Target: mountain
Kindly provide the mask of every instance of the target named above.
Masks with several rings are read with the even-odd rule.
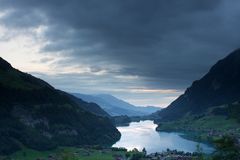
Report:
[[[1,58],[0,59],[0,154],[8,154],[17,151],[22,147],[26,147],[38,150],[45,150],[52,149],[58,146],[94,145],[96,144],[103,145],[110,145],[117,141],[120,137],[120,133],[113,125],[108,116],[110,116],[96,104],[85,102],[62,91],[56,89],[42,80],[34,77],[29,74],[25,73],[13,68],[8,62]]]
[[[80,106],[81,108],[89,112],[98,116],[107,117],[111,119],[111,116],[98,105],[95,103],[83,101],[83,100],[74,96],[70,94],[66,94],[66,96],[67,96]]]
[[[106,94],[90,95],[82,94],[78,93],[74,93],[73,95],[88,102],[93,102],[99,105],[100,106],[108,113],[112,116],[118,116],[122,115],[133,116],[141,116],[150,114],[157,111],[161,109],[160,107],[155,107],[151,106],[147,107],[138,107],[126,102],[111,95]]]
[[[162,110],[162,109],[163,108],[154,106],[150,106],[142,107],[144,106],[140,106],[136,109],[138,109],[144,112],[148,115],[154,113],[154,112]]]
[[[157,114],[160,119],[165,120],[175,120],[188,115],[192,115],[201,114],[209,110],[209,108],[226,104],[231,104],[240,100],[240,49],[234,51],[229,55],[223,59],[217,62],[204,77],[199,80],[193,82],[193,83],[185,92],[185,93],[178,98],[173,102],[165,109],[163,110],[154,114],[155,116]]]

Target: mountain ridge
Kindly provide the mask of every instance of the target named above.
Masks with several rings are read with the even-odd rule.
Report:
[[[156,111],[157,110],[161,110],[161,108],[150,106],[152,107],[141,107],[135,106],[131,104],[113,96],[108,94],[100,94],[90,95],[78,93],[73,93],[73,95],[86,101],[96,103],[112,116],[121,116],[125,115],[130,116],[142,116],[150,114]]]
[[[194,81],[190,87],[186,89],[185,93],[179,97],[174,101],[165,109],[161,111],[156,113],[160,119],[165,120],[175,120],[180,118],[187,114],[200,114],[207,110],[209,107],[216,106],[223,104],[229,104],[240,100],[240,49],[237,49],[224,58],[219,61],[211,68],[207,74],[203,76],[200,80]]]
[[[0,138],[0,155],[12,153],[18,150],[23,146],[38,150],[46,150],[55,148],[59,146],[93,145],[97,144],[102,145],[110,145],[117,141],[120,137],[120,133],[114,126],[109,118],[107,113],[102,110],[98,105],[94,104],[93,110],[89,109],[93,104],[82,101],[62,91],[56,89],[44,81],[29,74],[25,73],[13,68],[10,63],[1,58],[0,59]],[[102,115],[94,114],[96,110],[101,111]]]

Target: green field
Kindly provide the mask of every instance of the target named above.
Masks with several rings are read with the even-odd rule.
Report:
[[[7,157],[0,157],[0,160],[34,160],[39,159],[44,160],[49,158],[47,157],[53,157],[62,160],[114,160],[115,158],[120,156],[125,157],[126,152],[124,151],[112,151],[110,147],[110,149],[99,149],[101,150],[93,149],[89,149],[91,148],[86,149],[82,148],[65,147],[63,148],[59,148],[55,150],[49,151],[38,151],[30,149],[24,149],[13,154]]]
[[[239,122],[235,119],[227,118],[226,116],[222,116],[208,115],[209,116],[197,117],[199,118],[193,117],[183,118],[183,119],[176,121],[166,122],[160,123],[157,129],[159,131],[175,131],[180,132],[180,131],[188,133],[192,133],[192,137],[195,137],[195,139],[203,140],[204,141],[208,141],[213,139],[217,137],[220,137],[224,135],[234,135],[239,136],[240,134],[240,126]]]

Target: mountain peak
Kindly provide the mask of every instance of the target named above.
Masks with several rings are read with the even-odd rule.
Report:
[[[0,58],[0,69],[7,70],[11,68],[12,68],[11,64],[9,63],[1,57]]]
[[[240,48],[239,48],[235,50],[230,54],[229,53],[228,57],[231,56],[240,56]]]
[[[185,115],[186,113],[191,114],[198,114],[204,112],[211,107],[216,106],[232,103],[236,101],[240,100],[240,83],[239,85],[240,77],[240,49],[237,49],[221,60],[216,63],[204,77],[196,81],[185,91],[186,92],[173,102],[165,109],[160,113],[160,117],[167,119],[174,119],[179,118]]]

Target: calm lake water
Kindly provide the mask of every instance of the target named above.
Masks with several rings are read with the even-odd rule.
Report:
[[[189,152],[193,152],[196,151],[196,147],[198,143],[199,144],[205,153],[210,153],[214,151],[214,149],[208,145],[185,139],[181,137],[181,133],[158,132],[154,129],[158,126],[152,122],[154,121],[142,121],[138,122],[133,122],[128,126],[121,127],[117,127],[118,129],[121,133],[121,138],[117,143],[112,146],[115,147],[124,147],[130,150],[134,148],[141,150],[145,147],[148,153],[152,153],[164,151],[168,148],[172,150],[176,149],[179,151]]]

